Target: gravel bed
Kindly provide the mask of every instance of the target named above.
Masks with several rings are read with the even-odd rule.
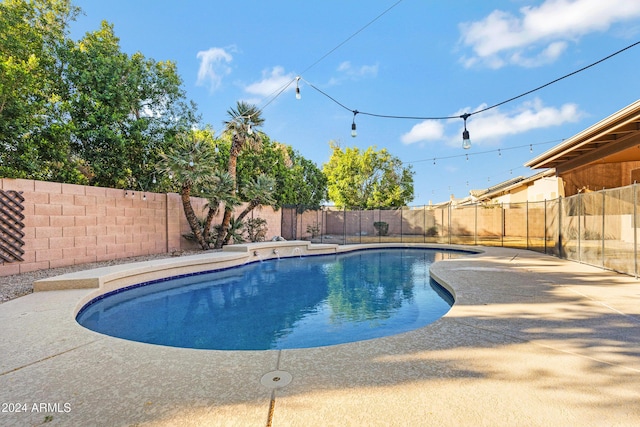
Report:
[[[167,253],[134,257],[124,258],[115,260],[63,267],[36,271],[14,275],[0,277],[0,304],[9,300],[29,294],[33,292],[33,282],[40,279],[51,277],[73,272],[97,268],[107,266],[158,259],[204,253],[200,249],[193,251],[182,251],[179,255]]]

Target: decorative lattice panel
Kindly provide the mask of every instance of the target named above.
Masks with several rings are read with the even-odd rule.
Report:
[[[23,238],[25,234],[23,231],[24,226],[23,222],[24,218],[22,212],[24,208],[23,204],[24,198],[20,192],[14,191],[6,191],[0,190],[0,262],[8,262],[23,261],[22,255],[24,254],[23,246],[24,246]]]

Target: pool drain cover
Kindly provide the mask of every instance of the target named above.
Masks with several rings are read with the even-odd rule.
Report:
[[[286,371],[276,370],[277,371],[272,371],[263,375],[260,381],[263,386],[270,388],[281,388],[287,386],[292,380],[292,375]]]

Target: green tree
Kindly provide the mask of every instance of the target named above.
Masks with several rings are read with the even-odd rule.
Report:
[[[228,182],[223,182],[223,175],[216,175],[216,159],[215,146],[194,131],[188,134],[181,134],[176,137],[174,145],[165,152],[160,152],[160,160],[157,166],[158,172],[165,175],[179,187],[184,212],[194,237],[203,250],[209,249],[208,234],[211,224],[208,216],[209,223],[201,224],[191,204],[191,196],[195,190],[200,195],[199,189],[209,189],[218,184],[228,187]],[[210,198],[209,211],[217,209],[217,205]]]
[[[297,152],[290,148],[289,156],[292,163],[282,187],[280,203],[283,204],[296,205],[308,208],[318,208],[327,198],[327,178],[321,169],[313,162],[303,157]]]
[[[259,150],[262,144],[262,138],[261,133],[258,129],[264,122],[260,110],[255,106],[239,100],[235,109],[231,108],[226,112],[229,118],[225,123],[225,132],[231,135],[231,143],[227,166],[227,171],[237,185],[237,163],[239,155],[245,148],[250,147]],[[224,242],[227,241],[226,235],[230,224],[233,207],[225,206],[225,211],[219,233],[215,243],[215,248],[221,248]],[[236,185],[232,189],[232,195],[236,196]]]
[[[140,179],[148,177],[159,153],[175,134],[186,131],[196,122],[195,108],[187,103],[175,65],[170,62],[157,62],[138,53],[130,57],[120,50],[119,39],[115,36],[112,25],[103,21],[99,30],[86,34],[68,54],[69,67],[65,70],[69,88],[68,109],[73,126],[72,147],[88,166],[86,173],[91,184],[119,188],[138,187]]]
[[[246,216],[254,209],[266,205],[274,205],[276,201],[273,196],[275,191],[275,179],[264,174],[261,174],[256,177],[254,181],[250,182],[244,190],[244,192],[247,196],[248,204],[238,216],[235,220],[237,223],[241,223]],[[229,234],[225,238],[224,244],[227,244],[231,237]]]
[[[236,182],[230,176],[227,171],[217,170],[212,178],[203,184],[200,195],[208,200],[206,207],[208,210],[203,226],[203,239],[208,243],[213,243],[211,234],[213,218],[219,213],[221,204],[227,207],[237,207],[240,203],[233,191]],[[217,238],[217,234],[214,236]]]
[[[0,176],[55,180],[70,182],[83,182],[77,168],[78,160],[69,153],[68,130],[61,107],[64,87],[60,72],[64,65],[60,60],[60,55],[67,45],[67,25],[79,14],[79,9],[71,5],[71,0],[6,0],[0,3],[0,145]]]
[[[332,152],[330,159],[323,167],[323,171],[328,181],[328,198],[334,202],[337,207],[360,207],[365,208],[388,207],[402,207],[413,200],[413,172],[410,166],[404,166],[398,158],[390,154],[386,149],[378,150],[374,147],[370,147],[362,153],[358,148],[347,148],[343,151],[339,145],[332,141],[330,145]]]
[[[302,156],[290,146],[271,140],[268,136],[263,134],[261,151],[249,150],[245,151],[238,159],[237,173],[238,187],[242,200],[250,200],[243,192],[248,185],[258,174],[265,174],[275,179],[275,190],[273,194],[275,201],[273,206],[277,208],[283,205],[303,205],[308,207],[319,206],[326,198],[326,178],[320,169],[311,161]]]

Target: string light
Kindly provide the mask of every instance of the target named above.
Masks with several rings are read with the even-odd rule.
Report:
[[[457,118],[461,118],[465,121],[465,125],[463,133],[463,148],[468,149],[471,145],[469,136],[469,132],[466,128],[466,121],[470,116],[485,112],[521,98],[588,69],[605,61],[619,54],[640,44],[640,40],[623,48],[603,58],[588,65],[535,88],[503,101],[473,112],[464,114],[460,116],[427,117],[413,116],[385,115],[360,111],[358,113],[375,117],[384,118],[420,120],[447,120]],[[352,110],[331,96],[305,80],[306,84],[331,100],[343,108],[355,112],[358,110]],[[288,83],[276,96],[283,92],[293,81],[297,81],[303,77],[298,76]]]
[[[521,145],[512,147],[508,147],[500,149],[490,150],[479,152],[459,154],[454,155],[423,159],[411,161],[403,162],[405,164],[411,164],[435,160],[440,160],[451,159],[455,158],[464,157],[468,160],[469,156],[476,155],[480,155],[494,153],[500,150],[513,150],[523,148],[529,146],[531,151],[532,145],[545,145],[552,144],[564,141],[564,137],[560,139],[552,140],[544,142],[538,143]]]
[[[501,157],[501,152],[499,148],[498,151],[498,157]]]
[[[352,137],[356,137],[357,136],[357,132],[356,128],[355,119],[356,116],[359,112],[356,110],[354,110],[353,113],[353,120],[351,128],[351,135]]]
[[[301,95],[299,86],[300,76],[297,76],[296,79],[296,99],[300,100],[301,99]]]
[[[466,113],[460,116],[464,121],[464,129],[462,134],[463,138],[462,144],[462,148],[466,150],[471,148],[470,136],[469,132],[466,127],[466,120],[470,117],[470,113]]]

